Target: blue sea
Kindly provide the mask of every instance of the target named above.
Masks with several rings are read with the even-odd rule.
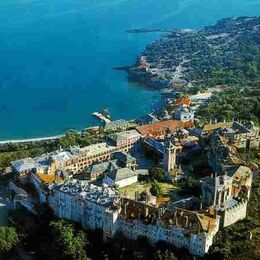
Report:
[[[137,56],[148,43],[161,36],[157,33],[135,34],[129,34],[125,30],[139,28],[200,28],[205,25],[214,24],[218,19],[229,16],[254,15],[259,15],[260,5],[260,0],[110,0],[0,0],[0,140],[54,135],[59,134],[70,128],[81,129],[99,122],[90,115],[95,111],[99,111],[105,107],[109,108],[113,119],[123,118],[128,119],[135,118],[150,111],[151,105],[156,103],[160,98],[159,92],[150,89],[142,85],[128,82],[126,72],[113,70],[112,67],[134,64]]]

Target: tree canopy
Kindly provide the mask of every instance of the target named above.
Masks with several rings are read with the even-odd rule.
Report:
[[[156,181],[154,181],[151,186],[150,191],[152,195],[157,196],[161,195],[162,194],[162,190],[160,184]]]
[[[200,106],[198,111],[196,113],[196,117],[203,121],[207,122],[211,119],[213,120],[217,119],[220,120],[224,118],[228,121],[233,120],[241,120],[259,122],[260,109],[260,105],[259,90],[252,88],[240,88],[230,87],[218,93],[214,93],[209,103]]]
[[[51,221],[50,225],[52,229],[54,241],[56,248],[60,248],[61,253],[65,256],[63,257],[68,257],[74,259],[78,259],[82,260],[87,259],[86,250],[87,243],[88,243],[86,235],[83,231],[79,230],[79,231],[76,230],[73,224],[64,220],[58,220],[56,221]]]
[[[151,179],[154,180],[158,181],[159,182],[163,182],[164,180],[164,169],[160,167],[154,167],[150,169],[149,174]]]
[[[15,246],[19,241],[18,235],[15,228],[13,227],[0,226],[0,252],[7,252],[11,250],[13,246]]]

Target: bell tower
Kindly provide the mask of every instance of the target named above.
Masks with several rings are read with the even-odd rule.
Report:
[[[165,141],[164,147],[163,160],[164,169],[169,172],[170,170],[174,169],[176,162],[176,147],[169,139],[166,143]]]

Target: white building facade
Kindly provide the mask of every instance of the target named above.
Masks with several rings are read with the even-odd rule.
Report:
[[[46,201],[53,210],[57,217],[73,221],[81,224],[84,229],[102,229],[106,237],[112,237],[118,232],[122,232],[127,238],[135,239],[141,236],[146,236],[151,243],[155,243],[161,240],[171,243],[177,247],[183,247],[189,250],[191,254],[202,256],[206,253],[213,242],[213,238],[219,228],[219,217],[209,219],[211,220],[204,220],[202,215],[180,209],[172,210],[160,208],[141,202],[120,197],[111,189],[88,184],[83,181],[71,181],[63,185],[57,185],[50,189],[48,197]]]

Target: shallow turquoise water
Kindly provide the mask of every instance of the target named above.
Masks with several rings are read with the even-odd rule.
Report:
[[[0,5],[0,139],[5,139],[55,135],[69,128],[78,129],[98,123],[90,114],[105,107],[109,108],[114,118],[134,118],[150,110],[151,103],[158,101],[159,95],[157,91],[152,91],[137,84],[129,83],[124,72],[111,70],[113,66],[128,65],[134,63],[137,55],[141,52],[147,43],[159,37],[159,34],[127,34],[125,30],[135,28],[197,28],[215,23],[219,19],[226,16],[259,15],[260,0],[163,0],[158,1],[152,0],[64,0],[57,1],[49,0],[1,0]]]

